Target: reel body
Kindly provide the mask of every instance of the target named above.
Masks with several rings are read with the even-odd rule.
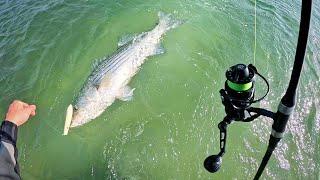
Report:
[[[220,89],[220,94],[222,102],[225,107],[226,114],[235,118],[236,121],[240,121],[246,118],[245,110],[250,107],[254,99],[255,87],[255,68],[251,65],[247,66],[243,64],[238,64],[229,68],[226,72],[226,76],[227,80],[225,82],[225,89]]]
[[[221,97],[222,103],[225,107],[225,111],[226,115],[222,121],[218,125],[220,132],[220,152],[216,155],[212,155],[206,158],[204,162],[204,166],[208,171],[213,173],[219,170],[222,162],[222,157],[225,153],[227,134],[227,129],[228,125],[234,121],[249,122],[253,120],[262,115],[273,118],[274,114],[273,112],[263,109],[251,107],[252,104],[261,101],[268,94],[269,90],[269,85],[266,79],[262,75],[258,73],[257,69],[251,64],[247,66],[243,64],[238,64],[231,67],[226,71],[226,75],[225,88],[219,91]],[[256,76],[258,76],[264,80],[267,86],[267,90],[264,96],[260,98],[255,100],[255,86]]]
[[[255,71],[251,65],[247,66],[243,64],[237,64],[237,65],[230,67],[230,69],[226,71],[226,77],[227,79],[225,83],[225,90],[228,95],[229,95],[230,99],[235,107],[236,108],[240,109],[244,109],[250,106],[252,101],[254,98],[255,86],[254,88],[255,80]]]

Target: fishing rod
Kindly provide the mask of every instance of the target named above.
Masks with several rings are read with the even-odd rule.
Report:
[[[282,139],[288,120],[293,112],[296,101],[296,94],[305,55],[309,31],[312,5],[312,0],[302,0],[300,26],[298,40],[293,68],[289,84],[285,94],[282,98],[280,102],[276,113],[273,112],[266,109],[251,107],[252,104],[260,101],[269,93],[269,84],[266,78],[257,71],[256,67],[251,64],[247,65],[242,64],[238,64],[231,67],[226,71],[226,77],[225,88],[219,91],[221,97],[222,103],[225,107],[226,116],[224,118],[218,125],[220,132],[220,151],[218,154],[207,157],[204,162],[205,169],[212,173],[216,172],[220,169],[222,161],[222,157],[225,153],[226,148],[227,130],[228,125],[235,121],[244,122],[250,122],[261,116],[264,116],[273,119],[273,123],[268,146],[258,170],[253,180],[258,180],[263,172],[270,158],[278,143]],[[261,98],[255,99],[255,80],[258,75],[267,85],[266,93]]]

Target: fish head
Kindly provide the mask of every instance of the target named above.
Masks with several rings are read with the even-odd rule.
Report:
[[[90,104],[86,104],[86,105],[75,108],[74,111],[72,118],[71,125],[71,127],[75,127],[80,126],[86,123],[87,123],[93,119],[94,119],[100,115],[106,108],[106,106],[99,102],[91,102]]]
[[[79,109],[75,108],[74,109],[72,117],[71,126],[69,127],[76,127],[81,125],[88,121],[87,115],[83,108]]]
[[[75,127],[80,126],[94,119],[103,113],[108,106],[112,104],[115,99],[115,96],[111,95],[102,89],[98,90],[94,88],[94,89],[90,91],[85,92],[79,99],[75,106],[74,105],[74,109],[72,117],[71,126],[69,127]]]
[[[73,117],[72,115],[71,127],[75,127],[80,126],[88,122],[97,117],[103,112],[105,108],[102,108],[103,105],[98,101],[90,101],[92,102],[87,102],[87,104],[81,104],[80,106],[76,106],[76,107],[74,110]]]

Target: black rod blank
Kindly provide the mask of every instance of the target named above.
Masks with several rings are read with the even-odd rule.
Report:
[[[310,24],[312,4],[312,0],[302,0],[300,24],[299,34],[296,52],[294,64],[289,85],[285,94],[281,99],[280,106],[284,107],[289,109],[295,106],[296,97],[296,93],[304,60],[306,49]],[[253,180],[258,180],[263,172],[272,154],[278,143],[281,139],[281,137],[275,137],[275,134],[278,135],[282,134],[285,130],[288,121],[291,113],[286,114],[279,108],[274,118],[274,123],[272,128],[275,133],[270,136],[268,148],[265,154],[257,172]]]

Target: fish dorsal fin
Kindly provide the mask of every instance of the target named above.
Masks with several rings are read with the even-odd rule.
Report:
[[[95,70],[101,63],[102,62],[108,57],[103,57],[105,58],[96,59],[93,61],[92,66],[92,70]]]
[[[118,96],[117,94],[117,98],[123,101],[130,101],[133,97],[133,93],[135,89],[135,88],[132,89],[131,87],[127,86],[126,86],[120,90]]]
[[[118,49],[131,43],[137,36],[136,34],[125,34],[127,35],[123,35],[119,40],[118,45]]]

